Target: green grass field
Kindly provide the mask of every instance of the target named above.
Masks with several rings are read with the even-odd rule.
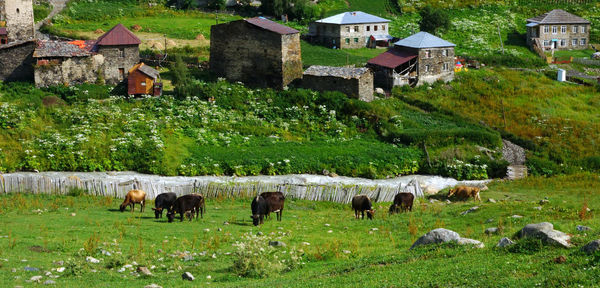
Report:
[[[342,66],[354,65],[357,67],[362,67],[371,59],[386,51],[385,49],[371,49],[367,48],[355,49],[332,49],[322,46],[312,44],[302,40],[301,45],[302,57],[303,65],[306,67],[313,65]]]
[[[0,230],[0,286],[31,285],[25,281],[35,275],[45,275],[46,270],[59,277],[55,279],[57,287],[77,287],[83,285],[90,287],[140,287],[153,283],[166,287],[195,287],[207,285],[219,287],[356,287],[360,286],[393,287],[536,287],[594,287],[600,279],[598,256],[590,257],[579,252],[579,247],[599,236],[599,200],[600,181],[597,174],[581,174],[556,178],[534,178],[513,182],[496,182],[489,185],[490,189],[482,192],[483,203],[457,202],[450,204],[420,200],[411,213],[387,216],[388,203],[375,203],[375,221],[355,220],[348,205],[287,199],[282,222],[271,219],[255,228],[250,221],[250,199],[208,199],[205,217],[199,220],[169,223],[165,219],[155,220],[149,202],[143,214],[117,211],[120,199],[86,196],[60,196],[25,194],[8,194],[0,196],[0,215],[4,222]],[[285,256],[281,251],[298,251],[304,265],[264,278],[240,277],[232,267],[236,258],[236,242],[248,242],[244,235],[254,235],[258,232],[265,234],[257,240],[261,247],[268,249],[266,241],[279,239],[288,245],[276,255]],[[500,237],[510,237],[525,225],[545,221],[553,223],[556,229],[571,234],[574,248],[568,249],[549,247],[540,248],[531,242],[518,242],[521,251],[494,248]],[[409,251],[411,244],[424,233],[441,227],[453,230],[463,236],[483,241],[487,247],[480,249],[450,245],[425,247]],[[152,276],[138,276],[128,269],[118,272],[122,267],[135,261],[141,266],[154,267]],[[484,229],[498,226],[502,231],[500,235],[486,236]],[[195,282],[181,281],[181,273],[188,271],[197,278]],[[544,196],[550,200],[540,211],[533,209]],[[475,205],[481,206],[479,210],[464,216],[459,213]],[[594,230],[583,233],[576,231],[576,225],[588,225]],[[565,264],[557,264],[552,260],[562,254],[567,258]],[[99,264],[86,263],[87,255],[101,260]],[[27,272],[24,267],[35,267],[41,271]],[[499,203],[487,203],[488,198],[495,198]],[[514,214],[523,215],[521,219],[510,218]],[[183,255],[194,255],[192,259],[185,260]],[[58,267],[65,267],[65,272],[56,272]],[[435,196],[443,202],[445,196]],[[102,250],[109,251],[110,256],[103,254]],[[592,210],[584,213],[586,205]],[[44,276],[42,282],[52,278]]]

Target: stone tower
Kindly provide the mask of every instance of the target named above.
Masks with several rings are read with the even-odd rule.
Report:
[[[33,10],[33,0],[0,0],[0,26],[5,26],[9,42],[33,39],[35,34]]]

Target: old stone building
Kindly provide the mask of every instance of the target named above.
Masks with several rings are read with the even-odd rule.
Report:
[[[5,27],[8,42],[29,40],[34,39],[35,33],[33,11],[33,5],[32,0],[0,0],[0,27]]]
[[[590,26],[591,22],[585,19],[569,13],[560,9],[555,9],[533,18],[527,19],[527,44],[534,49],[539,48],[543,50],[552,50],[587,49],[589,44]]]
[[[115,85],[126,79],[129,69],[139,62],[139,45],[142,43],[138,37],[121,24],[118,24],[97,39],[95,43],[94,52],[103,55],[105,64],[104,63],[103,72],[106,84]]]
[[[34,73],[34,62],[33,53],[37,43],[33,40],[29,40],[27,41],[18,41],[3,45],[0,45],[0,81],[25,81],[29,82],[33,81]]]
[[[270,87],[282,89],[294,80],[302,77],[302,68],[299,32],[291,28],[263,18],[258,17],[211,26],[210,70],[217,75],[226,78],[231,81],[240,81],[246,84],[254,86]]]
[[[311,42],[333,48],[359,48],[381,46],[387,47],[392,38],[389,34],[389,20],[359,11],[347,12],[339,14],[310,23],[308,36]]]
[[[341,67],[321,66],[315,65],[310,67],[303,73],[302,87],[318,91],[338,91],[344,93],[349,96],[364,101],[369,102],[373,100],[373,74],[371,70],[367,68],[357,68]]]
[[[375,74],[375,86],[386,89],[390,89],[395,86],[408,85],[416,86],[425,83],[432,83],[438,80],[447,81],[453,80],[454,76],[454,50],[455,44],[451,43],[426,32],[420,32],[394,43],[394,47],[374,58],[368,61],[367,66],[373,70]]]

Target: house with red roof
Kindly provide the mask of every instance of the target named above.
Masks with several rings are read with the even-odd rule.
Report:
[[[282,89],[294,80],[303,77],[299,31],[261,17],[256,18],[244,19],[211,26],[210,53],[210,71],[220,77],[224,77],[230,81],[239,81],[251,86],[268,87]]]
[[[111,84],[113,85],[119,83],[127,78],[129,69],[139,63],[139,46],[141,42],[139,38],[129,30],[121,24],[118,24],[97,39],[95,45],[95,52],[104,56],[104,77],[107,84]]]

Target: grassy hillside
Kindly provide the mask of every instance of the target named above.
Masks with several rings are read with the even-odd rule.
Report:
[[[144,213],[118,212],[119,199],[86,196],[73,191],[73,196],[58,196],[23,194],[5,194],[0,197],[0,215],[4,222],[0,230],[0,286],[28,285],[26,280],[49,271],[59,277],[55,279],[43,276],[42,282],[51,279],[60,287],[86,286],[91,287],[142,286],[154,283],[166,287],[195,287],[202,285],[221,287],[341,287],[370,286],[402,287],[410,286],[471,287],[595,287],[599,281],[598,254],[589,256],[579,252],[579,247],[598,238],[598,193],[600,183],[596,175],[581,175],[553,178],[531,178],[522,181],[493,183],[482,194],[483,199],[494,198],[499,203],[454,202],[450,204],[419,201],[411,213],[387,216],[388,203],[375,203],[375,221],[355,220],[349,206],[326,202],[313,202],[287,199],[281,223],[273,217],[260,227],[251,226],[249,199],[209,199],[204,219],[166,224],[166,219],[155,220],[149,202]],[[555,229],[571,234],[574,247],[569,249],[540,246],[538,241],[519,241],[513,248],[503,249],[494,247],[501,237],[510,237],[528,223],[545,222],[553,222]],[[450,244],[407,250],[416,239],[430,230],[441,227],[455,231],[462,236],[483,241],[485,248],[480,249]],[[138,265],[150,268],[153,276],[139,276],[134,271]],[[288,245],[273,250],[268,245],[269,240],[281,241]],[[197,279],[193,282],[180,280],[183,272],[191,272]],[[487,227],[500,227],[500,234],[488,235],[483,232]],[[477,204],[481,209],[463,216],[459,214]],[[576,225],[587,225],[594,230],[581,232],[576,230]],[[534,209],[545,196],[550,201],[539,210]],[[88,256],[102,260],[97,264],[86,262]],[[555,263],[554,259],[564,255],[565,263]],[[25,266],[41,269],[35,272],[24,271]],[[265,271],[281,271],[259,278]],[[62,273],[55,270],[61,267],[66,268]],[[511,218],[516,214],[524,218]],[[255,236],[259,231],[265,236]]]

